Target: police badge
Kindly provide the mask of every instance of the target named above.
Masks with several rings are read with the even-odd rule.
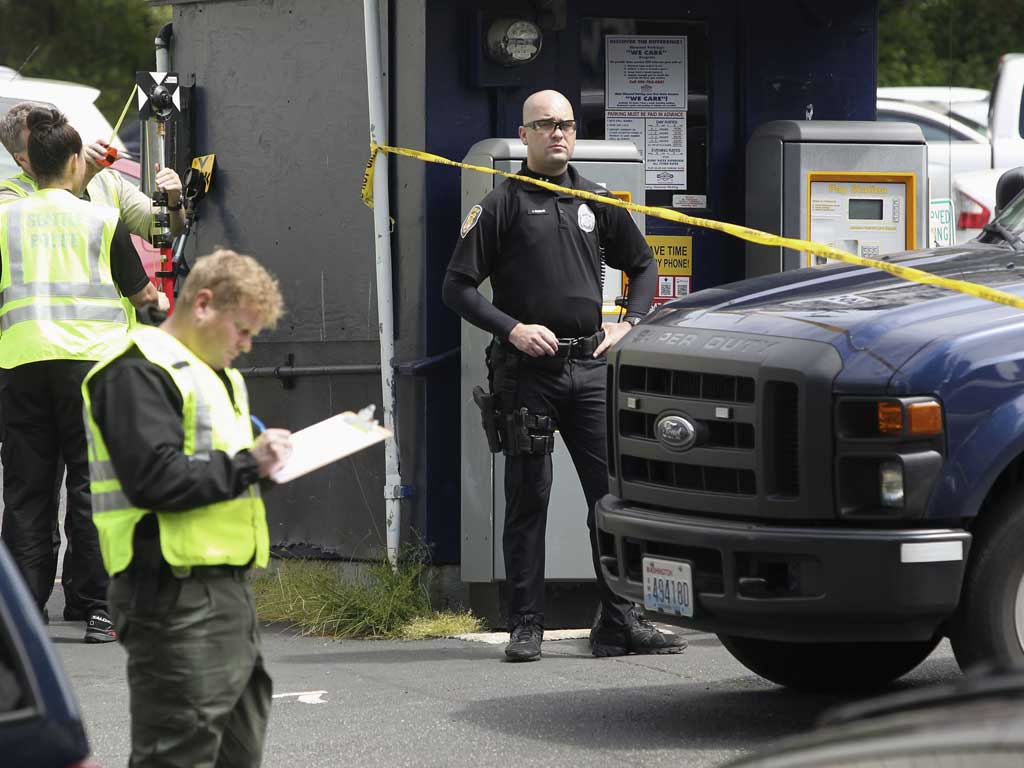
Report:
[[[578,226],[583,231],[589,233],[594,230],[596,221],[595,214],[586,203],[582,203],[578,208]]]

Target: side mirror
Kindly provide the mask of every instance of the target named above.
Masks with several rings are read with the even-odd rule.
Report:
[[[1024,166],[1011,169],[1003,173],[998,180],[996,188],[996,214],[1002,211],[1024,188]]]

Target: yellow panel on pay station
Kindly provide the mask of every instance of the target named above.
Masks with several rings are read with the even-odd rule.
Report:
[[[683,236],[646,235],[646,239],[657,263],[658,281],[654,299],[655,305],[688,295],[690,293],[693,264],[692,236]],[[625,292],[628,281],[623,274],[623,291]]]

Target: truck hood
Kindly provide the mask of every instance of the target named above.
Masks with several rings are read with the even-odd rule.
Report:
[[[660,326],[812,340],[832,344],[843,358],[844,371],[836,381],[837,391],[877,390],[880,376],[887,382],[918,351],[935,340],[969,338],[1021,317],[1021,310],[933,286],[907,281],[876,269],[836,264],[751,279],[699,292],[658,308],[646,322]],[[971,242],[952,247],[892,255],[886,260],[950,279],[975,283],[1024,297],[1024,253],[1015,252],[1008,246]]]

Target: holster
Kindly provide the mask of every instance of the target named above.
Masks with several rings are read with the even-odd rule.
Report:
[[[554,449],[554,421],[551,417],[532,413],[524,406],[520,409],[502,414],[505,426],[505,440],[504,453],[509,456],[524,455],[550,455]]]
[[[474,387],[473,392],[474,401],[481,412],[482,424],[487,440],[489,450],[493,453],[501,452],[503,447],[499,420],[500,416],[496,406],[496,397],[491,393],[485,391],[480,385]]]

